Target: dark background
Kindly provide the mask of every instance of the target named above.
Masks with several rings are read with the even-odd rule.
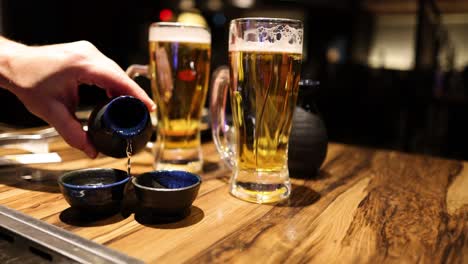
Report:
[[[2,31],[4,36],[29,45],[39,45],[84,40],[90,41],[103,53],[114,60],[124,69],[132,63],[147,63],[147,32],[149,24],[160,20],[160,11],[167,8],[173,12],[173,21],[183,11],[198,12],[205,18],[211,30],[213,41],[212,69],[227,63],[227,43],[228,23],[233,18],[249,16],[264,16],[297,18],[304,21],[306,41],[304,51],[303,77],[318,80],[322,83],[319,91],[303,99],[305,104],[316,104],[327,126],[330,140],[340,142],[462,159],[468,159],[467,119],[468,115],[468,68],[456,58],[468,49],[456,42],[463,34],[444,23],[446,17],[458,18],[455,26],[467,26],[468,1],[444,0],[439,1],[417,0],[369,0],[365,1],[327,0],[200,0],[192,2],[191,8],[181,5],[186,0],[150,1],[44,1],[0,0]],[[15,97],[4,90],[0,90],[0,122],[21,126],[42,125],[41,121],[29,114]],[[105,99],[105,93],[94,87],[82,87],[80,91],[81,97],[81,108],[88,108]],[[409,64],[405,66],[389,63],[398,58],[408,59]],[[407,57],[396,54],[409,48],[411,52]],[[140,84],[149,92],[148,82],[139,79]],[[400,16],[415,22],[404,24]],[[382,40],[390,28],[388,42]],[[376,45],[383,51],[375,53]],[[247,3],[248,7],[240,7]]]

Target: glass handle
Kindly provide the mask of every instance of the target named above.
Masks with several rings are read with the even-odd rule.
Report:
[[[127,68],[126,72],[129,77],[133,79],[139,76],[143,76],[148,78],[149,80],[148,66],[146,65],[133,64]]]
[[[130,78],[135,79],[136,77],[143,76],[149,79],[151,79],[148,70],[148,65],[132,64],[126,69],[126,73]],[[153,113],[150,113],[151,120],[154,130],[156,131],[155,129],[157,125],[158,121],[155,112],[151,112]]]
[[[229,86],[229,68],[226,66],[222,66],[217,68],[212,77],[210,109],[212,135],[214,143],[223,161],[232,169],[235,165],[234,136],[235,136],[233,127],[226,118],[226,112],[227,94]]]

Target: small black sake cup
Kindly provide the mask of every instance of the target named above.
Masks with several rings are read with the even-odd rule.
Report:
[[[63,174],[58,180],[61,192],[71,207],[85,213],[96,215],[107,215],[117,213],[121,208],[124,195],[125,186],[130,179],[129,175],[125,171],[114,169],[93,168],[73,171]]]
[[[140,208],[145,211],[154,215],[167,216],[180,216],[186,214],[189,210],[198,193],[202,179],[197,175],[184,171],[152,171],[141,175],[132,179],[136,195]]]

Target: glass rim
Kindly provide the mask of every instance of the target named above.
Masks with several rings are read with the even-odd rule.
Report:
[[[255,22],[269,22],[282,23],[280,22],[287,23],[292,23],[301,24],[302,26],[303,22],[301,20],[288,18],[279,18],[259,17],[246,17],[244,18],[238,18],[231,20],[231,23],[242,22],[254,21]]]
[[[174,27],[185,28],[183,27],[191,28],[206,29],[204,30],[210,31],[208,27],[205,26],[192,24],[180,22],[154,22],[150,24],[150,27]]]

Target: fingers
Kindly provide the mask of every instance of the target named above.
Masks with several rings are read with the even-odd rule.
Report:
[[[149,97],[143,89],[142,89],[130,78],[126,74],[121,68],[111,61],[102,65],[86,65],[82,73],[79,78],[79,82],[89,84],[93,84],[105,89],[109,96],[130,95],[135,97],[143,101],[150,111],[154,111],[156,107],[153,101]]]
[[[64,139],[69,145],[73,147],[81,150],[87,154],[90,158],[94,158],[97,156],[97,152],[89,140],[85,131],[83,131],[82,126],[78,121],[75,116],[71,114],[69,110],[62,104],[58,102],[51,102],[50,108],[50,112],[48,116],[44,118],[49,124],[55,127],[57,131]]]

